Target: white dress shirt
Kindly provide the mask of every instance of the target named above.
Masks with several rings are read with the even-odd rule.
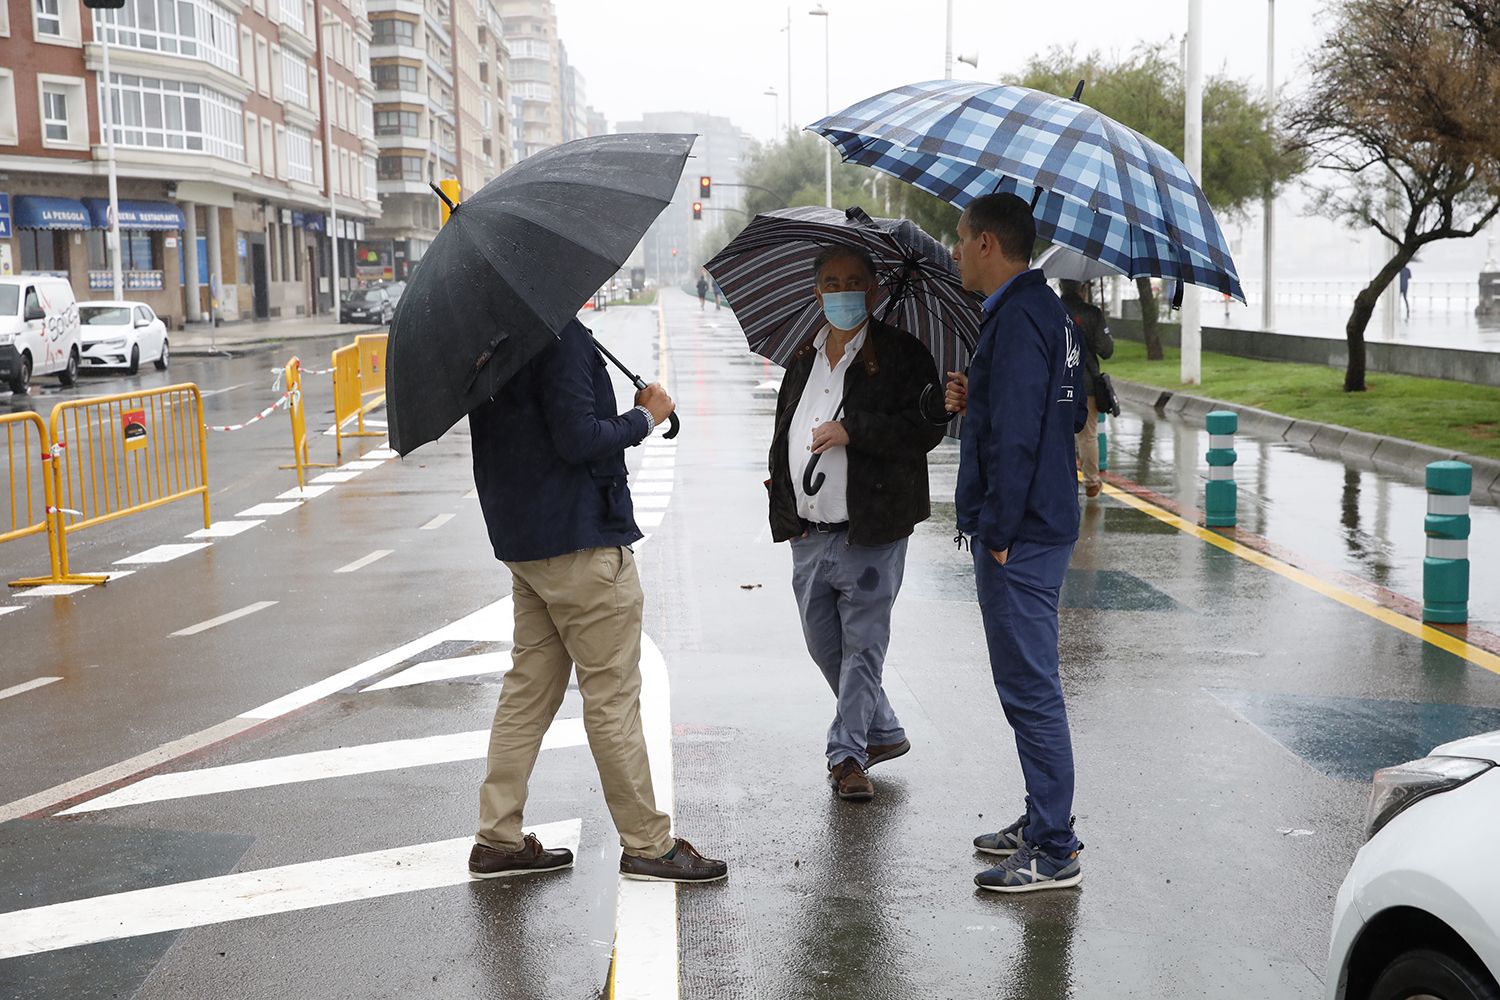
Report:
[[[789,463],[799,515],[807,521],[834,523],[848,521],[847,484],[848,460],[845,446],[832,447],[822,453],[813,475],[826,476],[820,490],[810,497],[804,490],[804,473],[812,457],[811,446],[813,431],[819,426],[833,419],[843,399],[846,372],[865,341],[869,323],[865,323],[847,344],[837,365],[830,366],[825,348],[830,329],[826,323],[814,341],[815,352],[810,373],[792,420],[788,438]]]

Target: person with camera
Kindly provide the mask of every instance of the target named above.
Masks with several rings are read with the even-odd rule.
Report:
[[[1082,361],[1084,391],[1088,401],[1088,415],[1084,427],[1076,436],[1075,443],[1087,497],[1096,498],[1103,489],[1099,466],[1097,419],[1099,412],[1119,413],[1112,386],[1101,371],[1100,360],[1112,357],[1114,346],[1106,318],[1100,308],[1091,303],[1092,287],[1089,283],[1067,280],[1060,280],[1061,300],[1082,340]],[[1101,394],[1105,399],[1104,406],[1100,405]]]

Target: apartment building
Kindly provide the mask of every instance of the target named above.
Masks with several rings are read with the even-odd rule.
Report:
[[[146,302],[171,323],[305,315],[330,309],[333,296],[329,198],[337,199],[343,252],[353,264],[353,243],[379,212],[368,57],[369,28],[361,0],[130,0],[119,10],[90,12],[76,0],[12,0],[0,4],[0,272],[55,272],[69,277],[81,298],[114,295],[108,245],[107,149],[99,111],[108,93],[117,161],[124,294]],[[103,81],[103,43],[111,46],[111,79]]]
[[[504,38],[509,50],[510,87],[512,111],[512,142],[517,160],[523,159],[566,140],[572,121],[565,125],[563,67],[565,58],[559,37],[554,5],[550,0],[498,0]]]

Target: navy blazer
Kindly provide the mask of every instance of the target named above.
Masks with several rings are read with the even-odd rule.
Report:
[[[1049,545],[1072,544],[1078,537],[1080,520],[1074,436],[1087,419],[1087,398],[1082,384],[1081,342],[1062,303],[1047,285],[1041,270],[1031,270],[1016,277],[984,320],[969,372],[968,400],[960,449],[960,467],[955,496],[959,529],[994,551],[1004,551],[1018,541]]]
[[[648,434],[648,419],[636,409],[618,415],[614,390],[602,358],[594,348],[590,331],[575,320],[566,326],[558,339],[519,370],[492,400],[469,413],[476,487],[495,555],[501,561],[529,561],[553,557],[592,547],[629,545],[643,537],[634,520],[623,449],[641,443]]]

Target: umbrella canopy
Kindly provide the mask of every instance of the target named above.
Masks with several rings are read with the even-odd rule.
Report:
[[[1033,263],[1034,267],[1042,270],[1047,279],[1086,282],[1104,278],[1121,277],[1121,272],[1100,261],[1089,258],[1066,247],[1054,245],[1039,255]]]
[[[917,337],[932,352],[940,372],[963,369],[979,336],[981,300],[963,288],[950,255],[938,241],[908,220],[873,219],[857,207],[844,211],[800,206],[760,214],[706,265],[729,302],[752,350],[784,368],[798,348],[821,329],[825,319],[814,291],[813,260],[830,246],[854,246],[868,250],[875,262],[881,288],[872,315]]]
[[[1039,236],[1107,263],[1128,277],[1161,276],[1213,288],[1245,300],[1224,236],[1203,193],[1180,160],[1159,145],[1081,103],[1026,88],[949,80],[912,84],[876,95],[808,126],[837,146],[845,160],[883,170],[961,208],[978,195],[1010,191],[1032,204]]]
[[[555,338],[596,290],[618,271],[660,212],[671,202],[695,135],[625,133],[582,139],[556,146],[518,163],[459,204],[417,266],[399,302],[390,330],[387,379],[389,432],[392,447],[402,455],[439,437],[474,408],[488,401],[512,375]]]

